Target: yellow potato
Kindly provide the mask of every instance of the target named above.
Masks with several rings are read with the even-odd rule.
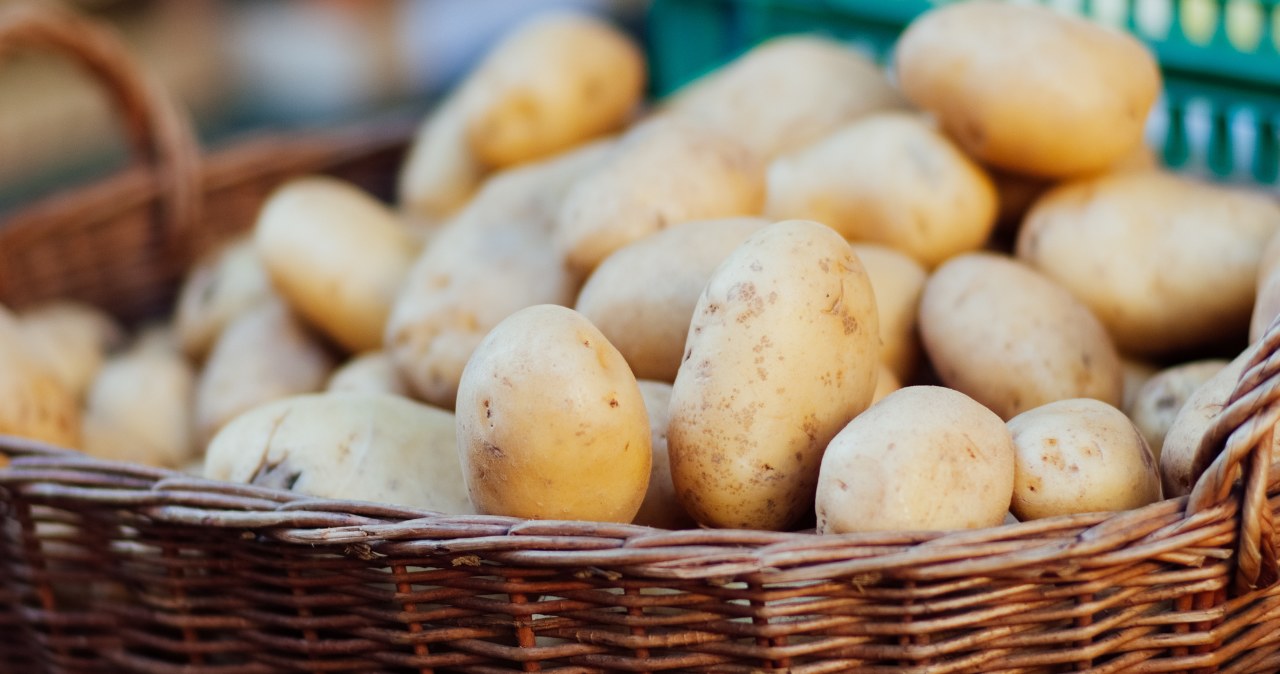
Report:
[[[490,331],[467,364],[459,386],[457,402],[458,445],[468,492],[479,513],[527,518],[631,522],[645,497],[651,466],[651,434],[640,388],[623,358],[591,323],[571,309],[554,305],[538,305],[515,312]]]
[[[1040,6],[978,1],[951,4],[924,14],[910,24],[895,49],[895,68],[903,91],[912,102],[937,115],[944,130],[970,154],[988,164],[1019,173],[1047,177],[1070,177],[1100,172],[1125,157],[1141,143],[1145,121],[1162,86],[1154,56],[1133,36]]]
[[[1160,460],[1165,437],[1182,407],[1197,389],[1228,365],[1227,360],[1212,359],[1181,364],[1161,371],[1145,383],[1136,395],[1132,405],[1125,410],[1148,444],[1156,460]]]
[[[55,301],[26,310],[19,314],[17,325],[32,357],[38,361],[38,365],[54,374],[65,388],[78,400],[82,399],[101,366],[107,353],[123,341],[124,330],[114,319],[101,310],[85,304],[71,301]]]
[[[672,479],[668,454],[667,432],[669,419],[669,404],[672,386],[665,382],[639,379],[638,383],[649,419],[652,447],[652,461],[647,493],[633,521],[635,524],[667,529],[681,529],[696,528],[696,523],[680,505]]]
[[[900,249],[930,268],[959,253],[979,249],[993,231],[997,206],[995,189],[982,169],[918,116],[900,113],[873,115],[860,119],[802,150],[777,158],[768,168],[765,214],[772,219],[803,218],[826,223],[851,241],[879,242]]]
[[[188,356],[197,360],[203,359],[223,329],[233,320],[245,311],[264,302],[273,295],[270,279],[254,248],[252,239],[246,236],[230,243],[200,260],[187,276],[180,292],[175,313],[175,329],[183,351]]]
[[[156,347],[153,341],[139,343],[127,352],[107,360],[95,378],[88,392],[82,420],[83,452],[95,457],[176,469],[189,463],[198,456],[193,440],[193,411],[196,374],[183,355],[172,350]]]
[[[920,349],[917,318],[920,299],[928,274],[920,264],[905,254],[890,248],[876,244],[856,243],[851,246],[868,273],[875,296],[880,325],[881,360],[898,380],[909,380],[914,374],[920,359]]]
[[[388,354],[382,351],[371,351],[352,358],[332,373],[324,390],[330,392],[383,393],[408,397],[409,393],[408,388]]]
[[[68,448],[78,447],[80,440],[80,410],[76,397],[67,389],[53,372],[40,365],[40,360],[30,349],[17,320],[6,308],[0,306],[0,435],[13,435],[33,439]]]
[[[397,197],[400,208],[412,222],[427,223],[419,229],[432,230],[432,224],[450,216],[464,205],[484,179],[487,170],[471,149],[466,132],[477,89],[463,85],[423,121],[411,143],[398,177]]]
[[[942,530],[996,526],[1006,521],[1014,486],[1014,446],[1002,419],[962,393],[942,387],[914,386],[894,392],[851,421],[831,442],[823,457],[815,502],[819,534],[834,534],[865,531]]]
[[[1122,370],[1118,354],[1099,321],[1071,294],[1037,272],[1007,257],[986,253],[973,253],[954,258],[939,268],[927,282],[920,305],[920,326],[923,346],[943,383],[968,395],[1007,419],[1027,410],[1058,400],[1090,396],[1116,406],[1122,399]]]
[[[1216,418],[1226,404],[1242,373],[1245,364],[1256,350],[1256,344],[1247,348],[1232,361],[1194,390],[1181,406],[1165,434],[1159,462],[1163,490],[1166,497],[1177,497],[1189,494],[1197,476],[1194,464],[1198,446]]]
[[[682,363],[672,391],[668,437],[672,476],[681,504],[703,526],[783,530],[795,525],[812,507],[822,454],[832,436],[870,404],[877,379],[879,331],[875,300],[868,276],[847,242],[829,227],[809,221],[783,221],[756,232],[722,263],[711,277],[696,307]]]
[[[698,298],[715,268],[749,236],[770,222],[761,218],[729,218],[688,223],[652,234],[612,253],[596,268],[578,294],[575,308],[593,323],[622,354],[638,378],[670,382],[675,379]]]
[[[902,384],[891,369],[885,364],[881,363],[877,379],[876,387],[873,394],[872,400],[872,404],[878,402],[892,393],[902,388]]]

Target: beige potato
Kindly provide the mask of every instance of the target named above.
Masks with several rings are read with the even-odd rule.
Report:
[[[1160,500],[1162,495],[1157,463],[1142,435],[1121,411],[1106,403],[1091,399],[1073,399],[1052,402],[1019,414],[1007,423],[1017,452],[1016,473],[1011,511],[1021,521],[1071,514],[1130,510]]]
[[[200,260],[187,276],[180,291],[175,312],[175,329],[183,351],[189,357],[200,361],[205,357],[220,333],[232,321],[247,310],[264,302],[273,295],[271,282],[264,267],[255,250],[252,238],[246,236],[237,239]]]
[[[783,221],[754,233],[715,270],[696,306],[683,361],[673,386],[668,434],[672,476],[681,504],[700,523],[707,526],[783,530],[795,525],[811,509],[822,455],[831,437],[872,402],[879,365],[879,330],[875,299],[867,273],[847,242],[827,226],[807,221]]]
[[[1280,206],[1268,198],[1159,172],[1149,171],[1116,174],[1064,184],[1045,195],[1029,214],[1017,241],[1017,256],[1051,278],[1086,304],[1106,327],[1119,348],[1127,354],[1153,356],[1174,354],[1245,334],[1249,323],[1262,247],[1280,227]]]
[[[920,327],[923,346],[943,383],[969,395],[1007,420],[1027,410],[1061,399],[1091,397],[1117,406],[1121,400],[1123,379],[1119,356],[1101,324],[1082,303],[1052,281],[1028,267],[1006,257],[988,253],[973,253],[954,258],[938,269],[926,284],[920,306]]]
[[[1165,435],[1159,461],[1159,466],[1163,490],[1165,497],[1179,497],[1188,494],[1199,476],[1195,464],[1196,452],[1201,441],[1227,402],[1239,379],[1246,363],[1256,350],[1257,344],[1247,348],[1233,360],[1197,388],[1186,400],[1178,411]]]
[[[203,446],[225,424],[240,414],[273,400],[321,390],[333,367],[333,360],[325,349],[279,300],[273,300],[248,311],[230,324],[218,338],[198,378],[195,396],[195,426],[197,443]]]
[[[528,518],[631,522],[645,497],[652,462],[651,433],[640,388],[622,356],[590,322],[569,308],[553,305],[539,305],[519,310],[498,324],[482,341],[464,370],[457,397],[458,445],[468,492],[479,513]]]
[[[1160,460],[1165,437],[1182,407],[1197,389],[1229,364],[1227,360],[1211,359],[1182,364],[1161,371],[1145,383],[1137,394],[1132,406],[1126,409],[1127,414],[1144,437],[1156,460]]]
[[[1264,248],[1259,261],[1256,285],[1256,294],[1250,322],[1249,337],[1250,344],[1256,342],[1264,336],[1267,329],[1280,313],[1280,231],[1271,236]]]
[[[457,515],[474,514],[463,485],[461,465],[457,455],[455,420],[451,413],[392,395],[377,393],[334,392],[291,397],[264,404],[240,415],[224,427],[209,444],[203,469],[205,478],[290,490],[316,497],[381,502]]]
[[[895,67],[902,90],[913,103],[937,115],[944,130],[971,155],[991,165],[1020,173],[1048,177],[1068,177],[1097,173],[1118,162],[1141,144],[1145,122],[1161,88],[1160,74],[1154,56],[1133,36],[1040,6],[980,1],[951,4],[925,13],[910,24],[895,48]]]
[[[1129,358],[1121,357],[1123,384],[1122,402],[1121,409],[1127,411],[1132,410],[1139,392],[1146,383],[1159,372],[1160,368],[1150,363]]]
[[[156,347],[154,342],[141,342],[122,354],[107,360],[92,383],[87,396],[82,420],[83,452],[99,458],[138,463],[177,470],[198,457],[198,451],[193,442],[193,415],[196,374],[184,356],[176,351]]]
[[[12,435],[41,441],[62,447],[75,448],[80,445],[80,411],[77,399],[53,371],[42,366],[39,359],[30,349],[17,320],[5,307],[0,306],[0,435]]]
[[[422,223],[423,227],[414,227],[414,231],[431,230],[437,222],[447,218],[464,206],[484,179],[487,169],[475,155],[469,143],[466,131],[478,89],[464,85],[443,101],[423,122],[414,137],[398,176],[397,203],[411,222]]]
[[[383,351],[370,351],[352,358],[332,373],[325,387],[326,392],[383,393],[409,397],[408,388],[388,354]]]
[[[858,120],[804,149],[778,158],[768,167],[765,214],[773,219],[802,218],[826,223],[851,241],[879,242],[901,250],[930,268],[959,253],[979,249],[994,229],[997,205],[995,188],[982,169],[918,116],[901,113],[872,115]]]
[[[731,136],[676,118],[663,116],[631,129],[621,140],[604,165],[575,184],[564,199],[556,224],[555,239],[570,268],[585,276],[612,252],[664,228],[692,221],[759,214],[764,198],[764,166],[750,151]]]
[[[903,388],[902,383],[888,366],[881,362],[877,379],[876,387],[873,394],[872,400],[872,404],[878,402],[892,393]]]
[[[639,379],[638,383],[649,420],[652,446],[652,460],[647,493],[632,523],[664,529],[685,529],[696,528],[697,523],[680,505],[672,479],[668,452],[667,431],[669,423],[669,405],[672,387],[666,382]]]
[[[729,218],[688,223],[654,233],[612,253],[592,273],[578,295],[575,308],[593,323],[622,354],[638,378],[673,382],[680,364],[692,317],[699,297],[716,267],[750,235],[771,222],[761,218]]]
[[[914,374],[920,359],[920,348],[917,319],[919,303],[928,274],[920,264],[904,253],[881,245],[865,243],[856,243],[851,246],[866,270],[872,284],[879,316],[881,361],[886,364],[897,380],[909,380]]]
[[[274,192],[260,211],[254,235],[255,247],[275,287],[299,316],[351,353],[380,348],[391,305],[419,251],[415,239],[388,209],[353,185],[332,178],[311,177],[294,180]]]
[[[98,308],[82,303],[64,300],[43,304],[19,313],[17,324],[30,354],[40,366],[54,374],[60,382],[77,400],[81,400],[101,366],[108,352],[120,345],[124,338],[123,328],[110,316]]]
[[[782,154],[797,151],[835,132],[838,128],[866,114],[882,110],[905,108],[907,103],[875,63],[832,39],[798,35],[773,38],[759,45],[740,58],[680,89],[665,106],[668,112],[726,132],[744,143],[763,160],[769,161]]]
[[[1014,487],[1014,446],[1002,419],[961,392],[941,387],[913,386],[894,392],[851,421],[831,442],[823,458],[815,502],[819,535],[869,531],[912,531],[981,528],[1003,524],[1008,513]]]
[[[444,227],[414,264],[393,305],[384,340],[386,350],[413,392],[425,401],[447,409],[454,408],[458,384],[468,359],[490,329],[519,309],[538,304],[571,304],[579,286],[551,241],[550,234],[562,197],[576,179],[599,165],[609,151],[608,143],[596,143],[557,158],[496,174],[461,214]]]

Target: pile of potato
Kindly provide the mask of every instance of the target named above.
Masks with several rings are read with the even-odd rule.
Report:
[[[212,253],[191,271],[170,324],[150,326],[127,341],[121,327],[92,308],[63,302],[0,318],[0,432],[31,436],[99,456],[198,471],[211,478],[278,487],[323,497],[384,501],[447,512],[640,523],[669,529],[699,526],[841,532],[979,527],[1072,513],[1125,510],[1189,491],[1195,445],[1223,404],[1260,334],[1280,310],[1280,206],[1270,197],[1165,173],[1142,144],[1144,124],[1162,86],[1155,61],[1128,35],[1039,7],[978,1],[948,5],[916,19],[896,47],[893,78],[837,41],[805,35],[772,39],[664,101],[645,105],[643,54],[627,36],[595,18],[550,14],[509,34],[423,124],[405,165],[395,209],[332,177],[306,177],[281,186],[264,205],[252,234]]]

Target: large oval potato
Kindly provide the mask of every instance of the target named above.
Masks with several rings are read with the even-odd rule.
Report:
[[[1116,163],[1141,143],[1145,122],[1162,86],[1155,58],[1135,37],[1044,7],[981,1],[950,4],[924,14],[910,24],[897,44],[894,65],[904,94],[916,104],[936,115],[944,128],[969,154],[991,165],[1026,174],[1050,177],[1069,177],[1099,172]]]
[[[902,252],[876,244],[857,243],[851,246],[867,271],[875,297],[879,318],[881,359],[898,381],[909,381],[914,374],[920,358],[920,348],[918,332],[918,306],[928,275],[920,264]]]
[[[1065,184],[1047,193],[1029,212],[1017,242],[1017,256],[1055,281],[1085,303],[1104,324],[1122,352],[1141,355],[1166,355],[1244,335],[1249,323],[1261,253],[1265,243],[1280,227],[1280,205],[1266,197],[1202,183],[1166,173],[1147,171],[1114,174]]]
[[[903,251],[930,268],[959,253],[979,249],[990,235],[995,223],[997,201],[994,187],[982,169],[953,146],[951,142],[915,114],[875,114],[858,120],[798,152],[777,158],[768,168],[765,214],[774,219],[801,218],[823,222],[851,241],[879,242]]]
[[[1199,475],[1195,474],[1195,458],[1200,442],[1226,404],[1242,373],[1245,365],[1256,350],[1257,343],[1247,348],[1229,363],[1197,388],[1181,406],[1165,434],[1159,461],[1163,489],[1165,497],[1179,497],[1189,493]]]
[[[667,436],[669,421],[669,406],[672,386],[665,382],[639,379],[638,383],[649,420],[652,445],[652,462],[647,492],[638,512],[633,520],[635,524],[667,529],[683,529],[696,528],[696,523],[680,505],[671,475]]]
[[[127,352],[107,360],[94,380],[88,392],[82,420],[83,452],[104,459],[135,462],[153,466],[175,469],[185,466],[199,455],[194,444],[193,413],[196,373],[183,355],[171,349],[157,347],[153,341],[139,343]]]
[[[728,132],[767,162],[784,153],[796,151],[833,133],[843,125],[873,111],[907,107],[906,102],[874,62],[834,40],[816,36],[796,35],[773,38],[759,45],[735,61],[700,78],[678,91],[667,104],[667,112],[699,122],[706,127]]]
[[[783,221],[754,233],[717,268],[697,303],[682,364],[673,385],[668,436],[672,475],[681,503],[696,520],[707,526],[782,530],[794,525],[812,508],[822,454],[833,435],[870,404],[877,380],[879,328],[874,295],[866,271],[846,241],[829,227],[809,221]]]
[[[233,320],[247,310],[268,300],[273,294],[271,282],[254,246],[252,238],[245,236],[230,243],[198,261],[185,280],[178,297],[174,320],[176,332],[183,351],[189,357],[200,361],[205,357],[222,331]]]
[[[1014,486],[1014,446],[1001,418],[962,393],[942,387],[912,386],[892,393],[853,420],[835,436],[822,459],[815,503],[819,534],[834,534],[865,531],[914,531],[988,527],[1001,524],[1008,513]]]
[[[1125,410],[1150,447],[1156,460],[1160,460],[1165,437],[1186,401],[1206,382],[1228,365],[1228,360],[1210,359],[1186,363],[1162,370],[1146,382],[1137,393],[1131,407]]]
[[[413,235],[385,207],[356,187],[333,178],[311,177],[296,179],[275,191],[261,209],[254,234],[256,249],[274,285],[298,315],[352,354],[381,347],[387,314],[419,250]]]
[[[638,378],[673,382],[678,370],[697,301],[716,267],[749,236],[770,222],[761,218],[730,218],[687,223],[649,235],[612,253],[596,268],[578,294],[575,308],[593,323],[622,354]]]
[[[62,384],[77,400],[81,400],[97,374],[108,352],[118,346],[124,339],[124,329],[110,316],[98,308],[78,302],[62,300],[36,306],[19,313],[17,325],[32,357],[36,359],[39,365],[54,374]]]
[[[454,416],[448,412],[389,394],[341,392],[289,397],[253,408],[228,423],[209,444],[203,469],[205,478],[291,490],[316,497],[380,502],[427,509],[453,515],[473,514],[463,483],[461,466],[457,454]]]
[[[941,380],[948,386],[965,393],[1007,419],[1025,411],[1056,400],[1090,397],[1118,406],[1122,393],[1122,371],[1118,353],[1097,318],[1068,292],[1030,268],[1004,256],[986,253],[973,253],[954,258],[938,269],[926,284],[920,307],[920,326],[923,345]]]
[[[40,359],[32,353],[15,317],[4,307],[0,305],[0,435],[13,435],[42,441],[68,448],[78,447],[80,442],[80,409],[77,399],[54,372],[40,365]]]
[[[748,149],[732,137],[678,118],[660,117],[633,128],[621,140],[603,167],[575,184],[565,198],[556,225],[555,238],[571,269],[585,276],[613,251],[662,229],[690,221],[759,214],[764,198],[764,166]]]
[[[573,310],[555,305],[538,305],[515,312],[490,331],[467,364],[460,383],[457,400],[458,445],[468,492],[478,512],[527,518],[631,522],[645,497],[651,466],[651,433],[639,385],[621,355],[591,323]]]

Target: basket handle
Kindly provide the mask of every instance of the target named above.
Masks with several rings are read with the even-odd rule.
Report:
[[[1280,419],[1280,316],[1255,346],[1228,401],[1202,439],[1197,451],[1192,474],[1199,475],[1187,503],[1187,516],[1223,503],[1232,496],[1236,480],[1243,475],[1240,497],[1234,593],[1241,594],[1271,586],[1278,581],[1276,533],[1267,492],[1277,423]]]
[[[181,232],[198,222],[200,203],[200,150],[187,117],[154,81],[137,65],[116,33],[107,27],[46,3],[23,3],[0,9],[0,59],[15,51],[34,48],[67,56],[84,68],[105,87],[122,116],[129,142],[136,156],[151,166],[155,179],[161,187],[162,230],[166,235]]]

